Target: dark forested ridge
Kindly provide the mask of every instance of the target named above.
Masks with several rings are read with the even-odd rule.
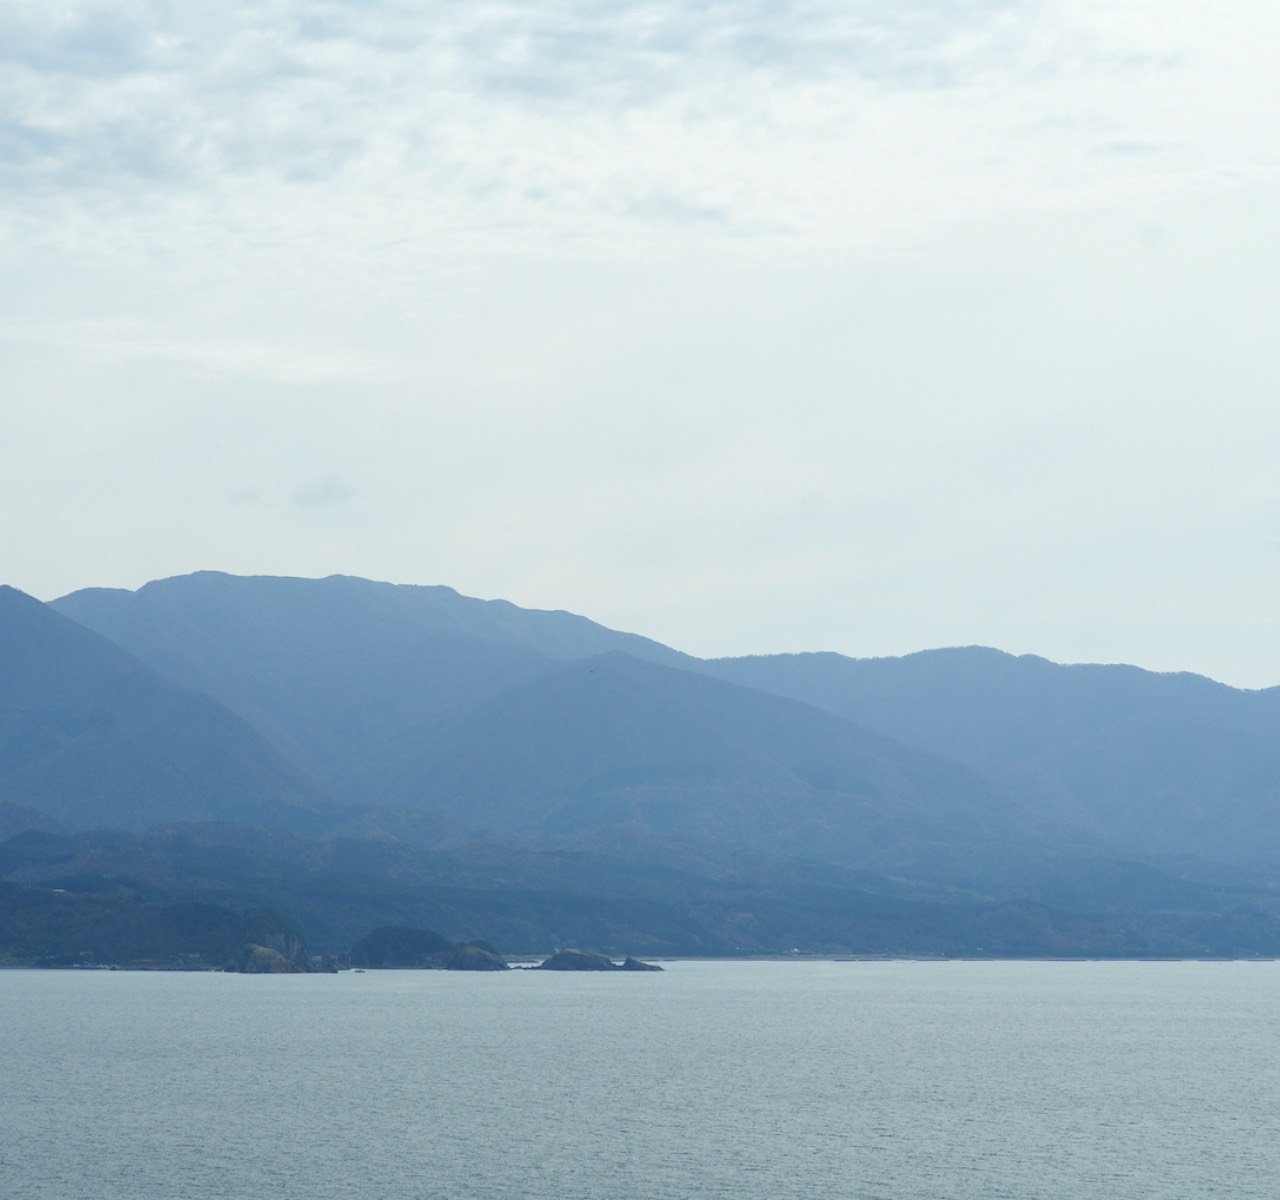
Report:
[[[116,903],[122,895],[159,913],[167,906],[192,903],[235,912],[269,909],[302,932],[316,953],[344,954],[380,925],[437,930],[450,943],[492,942],[511,954],[538,954],[557,946],[578,946],[613,955],[719,955],[811,953],[1056,956],[1280,955],[1280,900],[1265,886],[1227,888],[1175,880],[1157,871],[1115,863],[1096,868],[1086,897],[1054,893],[1090,863],[1047,863],[1047,887],[1000,888],[991,892],[885,877],[797,860],[710,854],[672,868],[655,847],[629,858],[579,849],[531,852],[484,845],[452,852],[430,851],[395,843],[302,838],[244,827],[203,825],[132,834],[23,835],[0,845],[0,877]]]
[[[46,606],[6,588],[0,598],[0,879],[154,906],[204,904],[238,913],[271,908],[321,951],[344,952],[375,927],[438,929],[452,944],[487,938],[518,954],[571,945],[606,953],[1275,954],[1280,872],[1280,690],[1241,692],[1192,675],[1159,675],[1129,667],[1071,667],[974,648],[867,661],[822,654],[704,661],[572,615],[345,577],[299,580],[198,573],[128,592],[90,588]]]
[[[144,896],[119,881],[66,881],[73,886],[57,888],[21,885],[0,881],[0,964],[71,967],[126,966],[161,969],[218,970],[249,973],[303,973],[327,968],[313,959],[302,937],[270,910],[237,911],[212,904],[180,900],[169,903]]]

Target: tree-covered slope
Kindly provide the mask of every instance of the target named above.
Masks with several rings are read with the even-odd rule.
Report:
[[[25,835],[0,844],[0,878],[44,889],[44,925],[28,926],[28,950],[40,928],[57,935],[38,944],[79,952],[64,940],[86,924],[63,925],[49,892],[86,898],[85,915],[122,907],[153,946],[167,910],[193,905],[239,911],[267,906],[300,931],[315,952],[345,952],[377,926],[435,928],[451,940],[488,939],[508,953],[534,954],[569,944],[611,954],[821,953],[979,955],[1280,955],[1280,923],[1274,889],[1198,886],[1125,863],[1096,864],[1087,897],[1042,894],[1034,885],[979,892],[767,855],[683,854],[678,867],[663,861],[658,845],[628,857],[579,849],[540,852],[488,845],[443,854],[391,843],[314,840],[243,827],[216,825],[125,834]],[[1046,868],[1079,880],[1078,864],[1045,859]]]
[[[241,719],[210,698],[171,684],[109,641],[15,589],[0,586],[0,796],[5,799],[10,824],[33,809],[72,829],[100,826],[135,830],[164,821],[224,818],[314,829],[329,801]]]
[[[1192,675],[1161,675],[1120,666],[1069,666],[977,648],[925,652],[899,659],[855,660],[830,653],[703,661],[565,613],[530,612],[504,602],[471,600],[448,589],[395,586],[344,577],[307,580],[199,574],[149,584],[136,592],[89,589],[54,602],[59,610],[103,633],[171,678],[219,699],[350,803],[378,807],[341,827],[398,836],[397,805],[458,821],[550,835],[618,825],[670,835],[758,841],[781,836],[796,851],[900,853],[915,838],[914,863],[928,863],[944,842],[973,848],[975,835],[1042,837],[1075,850],[1108,845],[1135,856],[1194,855],[1227,863],[1280,862],[1280,689],[1246,693]],[[617,651],[678,674],[681,668],[812,707],[765,711],[760,705],[635,674],[622,681],[616,665],[593,678],[587,658]],[[855,762],[850,746],[870,729],[952,765],[910,771]],[[977,795],[1002,796],[1003,809],[982,815]],[[863,728],[862,734],[835,736],[832,716]],[[2,785],[0,798],[31,802]]]
[[[118,886],[99,891],[21,885],[0,881],[0,964],[85,967],[115,965],[173,969],[298,973],[316,969],[304,940],[272,911],[259,909],[243,913],[213,904],[187,901],[165,902],[144,897]]]
[[[1280,861],[1280,688],[1243,692],[1191,674],[1159,674],[1125,666],[1055,664],[1034,656],[1015,657],[982,647],[924,652],[900,658],[859,660],[828,653],[717,660],[699,667],[722,678],[803,701],[980,770],[1046,814],[1094,832],[1133,853],[1198,855],[1227,862]]]
[[[209,694],[250,722],[282,752],[320,778],[379,754],[389,739],[424,722],[468,708],[562,661],[620,649],[639,657],[678,661],[682,656],[645,638],[616,632],[569,613],[525,610],[504,601],[484,601],[461,596],[450,588],[395,585],[342,576],[316,580],[200,573],[150,583],[137,591],[86,589],[52,602],[54,608],[108,638],[173,681]]]
[[[400,740],[397,751],[334,783],[347,799],[377,794],[387,804],[437,813],[481,829],[514,831],[558,838],[616,826],[655,835],[882,866],[948,859],[979,845],[1073,840],[1015,803],[977,773],[879,735],[812,707],[683,671],[612,654],[566,665],[453,718],[423,728]]]

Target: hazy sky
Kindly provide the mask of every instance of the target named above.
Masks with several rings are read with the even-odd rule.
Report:
[[[7,0],[0,16],[0,575],[39,597],[211,568],[241,573],[361,575],[576,611],[702,655],[827,648],[861,656],[977,642],[1068,661],[1126,661],[1257,686],[1280,683],[1280,87],[1280,7],[1271,0],[900,0],[896,3],[411,3],[406,0]]]

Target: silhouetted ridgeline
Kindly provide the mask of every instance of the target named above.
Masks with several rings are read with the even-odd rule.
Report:
[[[469,599],[446,588],[402,587],[343,577],[299,581],[200,573],[126,592],[91,588],[46,606],[12,589],[0,589],[0,878],[81,894],[84,909],[170,929],[172,906],[273,910],[320,952],[343,953],[378,926],[437,929],[450,947],[489,937],[513,954],[581,944],[608,955],[815,952],[969,954],[1280,954],[1280,689],[1244,693],[1192,675],[1158,675],[1128,667],[1069,667],[973,647],[870,661],[825,654],[703,661],[574,616]]]

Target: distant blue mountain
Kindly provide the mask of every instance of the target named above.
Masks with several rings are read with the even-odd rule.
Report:
[[[339,949],[376,925],[422,924],[464,939],[498,932],[512,944],[540,949],[571,941],[622,954],[657,946],[709,953],[789,947],[936,953],[1274,953],[1280,937],[1280,689],[1248,694],[1190,675],[1157,675],[1127,667],[1068,667],[976,647],[865,661],[824,654],[705,661],[576,616],[465,598],[449,589],[399,586],[337,576],[321,581],[199,573],[129,591],[86,589],[46,606],[10,589],[0,591],[0,840],[0,876],[107,895],[117,888],[157,901],[276,907],[306,932]],[[125,836],[83,832],[98,825],[146,832]]]
[[[638,636],[610,630],[581,617],[465,598],[448,588],[399,586],[339,576],[318,580],[231,576],[207,572],[149,584],[135,592],[89,589],[55,601],[53,607],[109,638],[175,682],[208,693],[254,725],[272,744],[349,802],[442,812],[438,780],[450,779],[460,796],[466,771],[475,771],[475,809],[493,819],[521,761],[537,794],[582,795],[583,782],[562,759],[549,729],[521,750],[498,714],[535,695],[558,705],[559,738],[584,737],[599,719],[587,690],[571,701],[562,667],[613,651],[674,672],[693,672],[802,703],[983,775],[992,791],[1016,800],[1023,831],[1038,827],[1077,848],[1105,843],[1130,856],[1194,855],[1230,863],[1280,862],[1280,688],[1245,693],[1190,674],[1163,675],[1123,666],[1064,666],[974,646],[877,660],[814,653],[702,661]],[[644,788],[652,797],[674,761],[728,760],[718,737],[736,738],[744,756],[740,781],[774,779],[779,796],[794,796],[795,778],[760,762],[760,733],[738,734],[713,714],[724,696],[705,696],[706,709],[676,723],[676,699],[651,704],[638,686],[634,698],[649,705],[628,720],[618,699],[616,729],[631,732],[597,742],[598,755],[620,754],[615,771],[650,777]],[[703,758],[671,748],[692,743],[694,727],[703,730]],[[640,783],[608,792],[620,820],[619,795],[639,795]],[[631,743],[647,745],[645,763],[632,761]],[[662,719],[673,743],[659,744]],[[477,747],[464,768],[463,746]],[[480,752],[486,739],[501,755]],[[555,782],[558,761],[569,774]],[[687,679],[671,695],[689,692]]]
[[[1016,805],[979,773],[860,728],[808,705],[709,679],[688,669],[699,661],[635,635],[616,633],[579,617],[466,599],[445,588],[400,587],[337,576],[317,581],[201,574],[148,585],[135,593],[91,589],[56,601],[54,607],[111,637],[175,681],[208,691],[313,770],[346,803],[383,810],[411,810],[500,837],[511,834],[561,840],[618,827],[644,837],[687,839],[895,867],[1011,842],[1092,846],[1094,842]],[[394,825],[381,815],[366,827],[386,831]]]
[[[1043,814],[1103,837],[1128,854],[1193,855],[1233,863],[1280,862],[1280,688],[1244,692],[1192,674],[1161,674],[1121,665],[1059,665],[1031,655],[1016,657],[990,649],[975,647],[921,652],[901,658],[851,659],[832,653],[715,660],[699,667],[720,678],[797,699],[979,770]]]
[[[324,814],[329,802],[309,779],[280,756],[257,732],[214,700],[167,681],[109,641],[16,589],[0,586],[0,797],[9,802],[4,814],[11,829],[23,812],[44,814],[27,827],[48,827],[48,818],[74,829],[96,826],[137,830],[165,821],[225,819],[308,828],[333,817]]]
[[[614,827],[653,837],[755,849],[881,868],[954,855],[958,847],[1007,843],[1079,842],[1015,803],[979,773],[854,725],[810,706],[614,652],[564,665],[476,707],[403,736],[391,752],[334,783],[345,797],[376,796],[390,806],[429,811],[482,829],[561,838]]]
[[[616,650],[653,661],[680,662],[685,657],[645,638],[616,632],[569,613],[523,610],[507,602],[470,599],[446,587],[395,585],[342,576],[316,580],[202,573],[152,582],[135,592],[89,588],[54,601],[51,607],[108,638],[174,682],[207,693],[250,722],[286,755],[320,779],[380,753],[388,740],[423,723],[468,708],[563,661]]]

